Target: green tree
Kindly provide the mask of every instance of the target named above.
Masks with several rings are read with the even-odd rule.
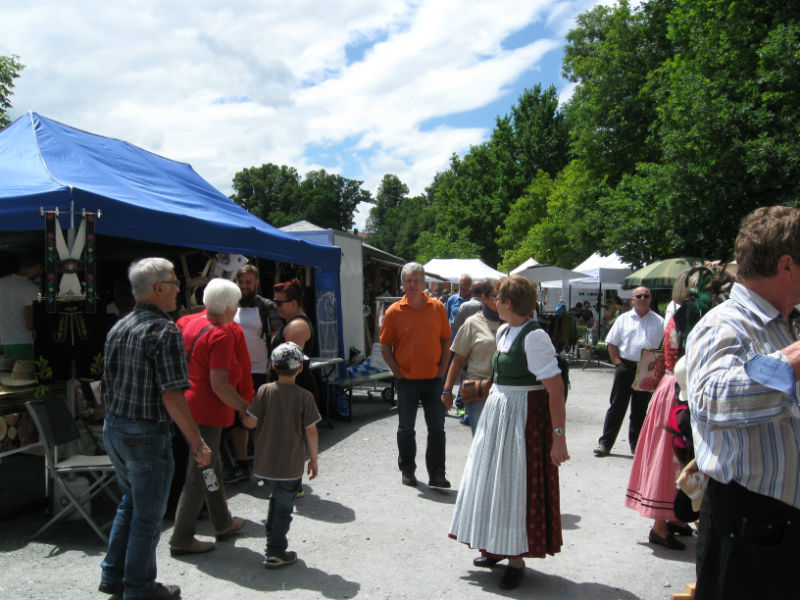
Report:
[[[565,117],[559,109],[557,92],[554,86],[543,91],[539,84],[523,93],[509,115],[497,119],[496,126],[489,140],[471,148],[463,158],[453,155],[448,169],[437,176],[429,190],[436,222],[432,235],[421,238],[420,244],[429,240],[441,257],[479,257],[491,266],[497,263],[501,254],[497,244],[497,230],[504,222],[512,204],[521,196],[540,170],[553,176],[567,163],[569,133]]]
[[[281,227],[301,219],[299,196],[300,192],[300,177],[295,168],[268,163],[258,167],[246,168],[234,175],[233,186],[235,193],[230,197],[248,211],[276,227]]]
[[[679,0],[669,15],[669,39],[681,51],[663,63],[650,78],[650,87],[658,105],[657,136],[661,143],[661,159],[638,165],[603,202],[608,214],[606,242],[635,247],[619,253],[625,258],[640,263],[674,254],[729,259],[740,219],[757,206],[784,203],[797,205],[800,189],[800,126],[796,117],[800,96],[800,31],[798,27],[799,1],[736,2],[728,0]]]
[[[501,270],[509,271],[528,258],[527,256],[511,265],[508,260],[516,260],[517,253],[515,251],[532,227],[541,221],[547,214],[548,201],[554,185],[552,176],[543,171],[539,171],[534,179],[526,189],[522,196],[512,205],[504,222],[497,230],[497,242],[498,250],[503,253],[504,258]],[[507,255],[514,258],[506,259]]]
[[[673,45],[667,37],[667,17],[675,0],[649,0],[633,11],[624,0],[613,6],[600,5],[578,16],[576,27],[568,33],[562,70],[565,77],[578,84],[566,108],[573,138],[573,151],[592,171],[598,179],[607,178],[609,184],[616,185],[624,174],[633,172],[637,163],[657,161],[660,156],[659,138],[653,136],[652,129],[657,117],[657,106],[647,81],[656,69],[674,54]]]
[[[582,162],[575,160],[565,167],[551,183],[545,187],[545,181],[541,180],[540,192],[547,191],[546,214],[528,229],[519,239],[519,244],[505,252],[500,270],[510,270],[531,256],[540,262],[547,262],[568,268],[573,267],[602,246],[600,231],[605,215],[597,209],[599,198],[608,190],[597,181]]]
[[[323,170],[308,172],[299,187],[302,218],[322,227],[343,230],[352,229],[355,211],[359,203],[374,203],[369,191],[361,189],[362,181],[348,179],[336,174],[330,174]]]
[[[363,182],[328,173],[323,170],[308,172],[302,182],[295,168],[268,163],[258,167],[246,168],[235,174],[233,181],[234,194],[230,197],[248,211],[274,226],[279,227],[301,220],[307,220],[321,227],[343,230],[348,230],[353,227],[355,210],[360,202],[372,203],[371,193],[360,188]]]
[[[12,106],[10,100],[14,86],[14,79],[18,78],[20,72],[24,69],[24,65],[19,62],[19,56],[13,55],[9,56],[0,56],[0,128],[7,126],[10,122],[7,112]]]
[[[369,243],[388,252],[405,259],[415,259],[417,254],[417,244],[421,234],[434,229],[434,217],[430,200],[428,195],[408,197],[408,187],[396,175],[386,174],[383,179],[376,195],[376,205],[371,209],[367,227]]]
[[[386,225],[390,214],[406,199],[409,192],[408,186],[401,181],[399,177],[393,174],[385,174],[376,194],[375,205],[371,208],[366,224],[366,233],[370,234],[373,244],[383,249],[387,248],[394,233]]]

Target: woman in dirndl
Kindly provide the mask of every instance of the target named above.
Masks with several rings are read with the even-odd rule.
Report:
[[[569,459],[564,429],[565,421],[564,387],[554,347],[548,335],[531,317],[536,304],[536,290],[532,283],[522,276],[514,275],[497,281],[496,288],[498,314],[506,322],[497,332],[497,350],[493,358],[494,381],[475,434],[463,475],[449,532],[451,537],[481,551],[481,556],[474,559],[473,565],[490,568],[506,558],[508,563],[500,581],[500,589],[515,589],[524,577],[524,557],[542,557],[559,552],[562,544],[558,466]]]
[[[679,520],[675,513],[676,479],[685,465],[676,454],[673,444],[674,433],[667,426],[672,412],[678,405],[675,371],[676,362],[685,354],[685,339],[694,324],[710,309],[725,298],[734,277],[724,270],[717,274],[705,266],[695,266],[678,275],[672,291],[672,299],[677,309],[665,325],[664,353],[666,372],[652,396],[636,447],[624,503],[642,516],[654,520],[648,535],[648,543],[682,551],[686,545],[675,536],[692,536],[693,530],[690,525]]]

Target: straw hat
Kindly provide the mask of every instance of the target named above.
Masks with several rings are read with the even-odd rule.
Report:
[[[19,358],[15,356],[7,354],[0,354],[0,371],[5,372],[10,372],[15,364]]]
[[[14,364],[11,373],[0,373],[0,383],[5,388],[16,388],[34,385],[37,383],[35,375],[35,364],[33,360],[17,360]],[[17,391],[13,389],[9,391]]]

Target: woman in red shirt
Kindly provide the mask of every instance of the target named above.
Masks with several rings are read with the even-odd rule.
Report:
[[[235,412],[245,413],[249,403],[236,391],[242,377],[251,377],[236,360],[236,337],[229,329],[241,297],[241,292],[236,284],[224,279],[213,279],[206,286],[203,299],[207,312],[203,315],[177,321],[185,342],[191,389],[186,391],[186,397],[191,413],[212,452],[212,465],[219,487],[213,491],[207,490],[201,470],[190,461],[187,468],[185,481],[178,504],[173,532],[170,542],[171,555],[207,552],[214,548],[214,543],[201,541],[194,537],[197,518],[204,502],[208,505],[210,519],[216,533],[216,540],[220,541],[238,532],[245,525],[242,518],[232,517],[228,509],[222,482],[223,476],[219,450],[222,431],[233,423]]]

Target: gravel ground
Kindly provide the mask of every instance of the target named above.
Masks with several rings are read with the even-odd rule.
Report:
[[[596,458],[591,454],[601,430],[614,371],[602,367],[583,370],[573,365],[567,415],[567,439],[572,458],[560,470],[564,545],[560,554],[544,559],[526,559],[526,578],[518,589],[504,592],[497,585],[502,569],[479,569],[471,565],[476,553],[446,536],[457,492],[428,489],[423,467],[418,472],[420,483],[416,489],[401,485],[396,463],[396,412],[383,402],[360,397],[354,404],[352,422],[333,421],[333,428],[320,426],[320,477],[304,484],[306,496],[298,500],[289,538],[290,548],[298,552],[298,564],[268,572],[262,565],[265,542],[263,522],[267,505],[265,489],[254,481],[228,486],[232,514],[246,518],[244,531],[206,555],[170,558],[167,543],[172,523],[166,522],[158,549],[159,581],[181,585],[184,599],[254,598],[267,591],[277,598],[449,599],[484,598],[487,593],[515,598],[604,599],[667,599],[694,579],[695,538],[688,539],[686,551],[673,551],[646,543],[651,522],[622,504],[632,458],[623,430],[609,458]],[[41,540],[30,541],[30,536],[47,519],[43,513],[33,513],[0,523],[0,597],[18,600],[106,598],[97,591],[104,547],[88,526],[78,521],[54,526]],[[470,431],[452,413],[447,419],[448,475],[455,489],[459,485],[471,438]],[[425,427],[420,410],[417,425],[420,464],[424,464]],[[197,534],[205,540],[212,534],[208,521],[200,522]],[[112,506],[95,506],[100,513],[112,514]]]

